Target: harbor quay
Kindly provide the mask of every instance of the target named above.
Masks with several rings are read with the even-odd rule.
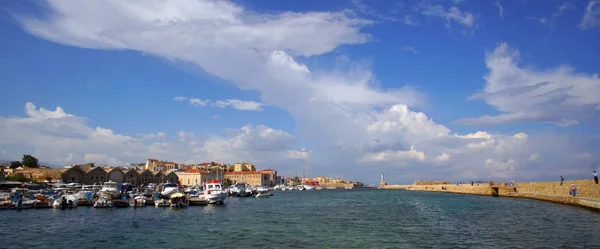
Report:
[[[390,190],[397,190],[420,191],[478,195],[507,197],[514,198],[526,198],[546,201],[577,206],[600,211],[600,184],[596,184],[593,180],[570,180],[562,182],[558,181],[544,182],[483,182],[451,183],[447,181],[416,181],[412,184],[398,185],[384,183],[383,174],[379,189]],[[576,188],[575,195],[571,190],[572,186]]]
[[[187,165],[153,159],[148,159],[146,163],[133,164],[128,167],[118,166],[96,166],[92,163],[66,166],[62,168],[36,167],[0,167],[0,209],[73,208],[79,206],[92,206],[96,208],[118,208],[131,207],[136,208],[151,205],[158,207],[184,207],[198,205],[223,204],[227,197],[243,197],[266,198],[274,196],[273,191],[297,190],[351,189],[363,186],[359,182],[347,182],[339,178],[335,179],[321,176],[315,178],[279,176],[276,170],[272,169],[257,170],[255,165],[244,162],[229,164],[210,162]]]

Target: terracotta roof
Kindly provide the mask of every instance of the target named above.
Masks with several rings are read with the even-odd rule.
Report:
[[[269,169],[266,169],[264,170],[261,171],[275,171],[277,170]]]
[[[243,171],[239,172],[240,171],[236,172],[226,172],[225,175],[246,175],[257,174],[261,174],[261,172],[257,171]]]
[[[205,174],[209,174],[209,172],[203,170],[195,169],[190,169],[183,171],[186,173],[196,173]]]
[[[209,166],[212,164],[209,162],[203,162],[205,163],[201,163],[200,166]]]

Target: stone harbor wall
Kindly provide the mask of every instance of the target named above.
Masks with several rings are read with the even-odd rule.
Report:
[[[474,187],[469,184],[459,184],[415,185],[384,185],[379,187],[379,189],[398,189],[437,192],[442,192],[464,194],[514,197],[519,198],[528,198],[580,206],[600,210],[600,184],[596,184],[591,180],[575,180],[565,181],[561,187],[559,181],[553,182],[516,182],[517,191],[516,194],[513,188],[505,183],[497,183],[493,184],[487,183],[474,184]],[[569,195],[571,183],[576,186],[578,192],[577,199]]]

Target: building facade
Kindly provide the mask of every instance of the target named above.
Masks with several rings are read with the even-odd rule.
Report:
[[[157,172],[153,172],[149,170],[137,171],[134,169],[128,169],[108,167],[105,168],[101,167],[89,167],[73,166],[65,170],[61,174],[62,182],[69,183],[73,182],[87,185],[100,184],[110,180],[119,183],[128,183],[136,186],[141,184],[146,185],[150,183],[179,183],[178,175],[173,172],[166,174],[161,171]]]

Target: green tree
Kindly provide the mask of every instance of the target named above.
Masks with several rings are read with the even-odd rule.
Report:
[[[10,165],[9,168],[14,169],[15,169],[22,166],[22,163],[19,161],[12,161],[11,163],[10,161]]]
[[[25,182],[30,180],[23,175],[24,174],[18,173],[13,175],[5,178],[9,181],[14,181]]]
[[[39,168],[38,159],[30,155],[23,155],[22,162],[23,166],[28,167],[35,168]]]

